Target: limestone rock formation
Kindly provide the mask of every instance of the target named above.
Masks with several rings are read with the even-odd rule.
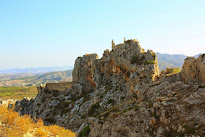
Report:
[[[114,85],[117,83],[124,83],[124,85],[130,92],[134,91],[134,86],[144,83],[148,83],[155,80],[155,77],[159,75],[157,56],[153,51],[149,50],[146,52],[141,48],[137,40],[128,40],[123,43],[124,44],[112,45],[112,51],[105,50],[102,58],[100,60],[96,54],[84,55],[83,57],[79,57],[75,62],[73,73],[73,82],[77,82],[82,84],[86,87],[85,90],[91,90],[91,88],[99,88],[100,85],[108,83]]]
[[[204,79],[204,57],[203,55],[196,59],[186,59],[181,73],[171,75],[171,76],[158,77],[159,72],[157,58],[156,54],[150,50],[146,52],[141,48],[138,41],[134,40],[125,40],[123,44],[112,45],[112,50],[105,50],[101,59],[98,58],[97,54],[88,54],[76,59],[73,74],[73,83],[72,87],[63,92],[44,87],[38,88],[39,92],[34,100],[24,100],[16,102],[15,110],[22,114],[29,114],[33,117],[42,118],[45,124],[57,124],[75,131],[78,136],[101,137],[136,137],[167,136],[204,136],[205,126],[205,86],[201,83],[195,83],[191,84],[183,82],[188,80],[202,82]]]
[[[92,76],[93,74],[91,68],[92,68],[92,64],[93,64],[95,60],[99,58],[97,54],[87,54],[82,57],[78,57],[75,62],[74,68],[72,74],[73,82],[77,82],[81,83],[84,87],[85,92],[86,91],[90,91],[89,90],[94,88],[96,86],[93,80]]]
[[[182,69],[182,74],[183,80],[187,82],[200,83],[202,82],[205,83],[205,54],[200,55],[198,58],[193,57],[189,57],[185,59]]]

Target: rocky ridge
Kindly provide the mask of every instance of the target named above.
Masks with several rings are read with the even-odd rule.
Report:
[[[39,92],[34,100],[24,100],[16,102],[15,110],[22,114],[29,114],[33,117],[42,118],[45,124],[57,124],[75,131],[80,136],[85,136],[94,137],[101,136],[105,137],[109,136],[116,137],[132,137],[171,136],[205,136],[205,99],[204,71],[205,59],[203,55],[196,59],[197,62],[186,59],[181,73],[175,74],[168,77],[159,77],[158,63],[156,54],[150,50],[146,52],[142,49],[137,40],[128,40],[123,43],[116,45],[112,40],[112,50],[105,50],[102,58],[100,60],[97,54],[88,54],[76,59],[72,76],[74,83],[72,87],[64,92],[60,92],[55,90],[39,87]],[[191,71],[196,74],[193,77]],[[90,131],[83,134],[85,130]],[[195,66],[193,69],[189,66]]]

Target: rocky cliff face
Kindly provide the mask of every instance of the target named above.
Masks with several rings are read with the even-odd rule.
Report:
[[[97,54],[85,55],[76,59],[74,68],[73,73],[73,81],[82,84],[87,89],[84,89],[88,91],[92,89],[98,89],[101,85],[105,85],[109,83],[109,85],[115,85],[118,83],[123,83],[127,90],[131,92],[135,91],[135,85],[139,85],[144,83],[148,83],[154,81],[156,76],[158,76],[159,73],[157,57],[153,51],[149,50],[146,52],[141,48],[137,40],[128,40],[121,44],[117,45],[113,45],[113,46],[111,51],[107,50],[104,51],[103,58],[99,59]]]
[[[183,79],[184,81],[189,82],[198,83],[205,82],[205,54],[200,55],[198,58],[193,57],[189,57],[185,59],[182,69],[183,69],[182,73]]]
[[[110,136],[115,137],[125,137],[176,136],[195,135],[204,136],[205,126],[205,87],[202,75],[203,71],[204,57],[199,57],[197,65],[197,76],[193,79],[201,82],[189,84],[182,81],[188,79],[188,75],[192,69],[185,64],[181,73],[173,75],[169,77],[158,78],[158,68],[157,57],[155,53],[149,50],[146,52],[141,48],[138,41],[134,40],[127,40],[122,44],[116,45],[112,42],[112,51],[105,50],[103,56],[100,60],[96,54],[88,54],[76,59],[73,74],[73,86],[64,92],[60,92],[55,90],[49,90],[46,88],[39,88],[39,92],[36,98],[30,101],[24,100],[16,102],[15,110],[22,114],[29,114],[33,117],[42,118],[45,124],[57,124],[75,131],[80,136],[96,137],[101,136],[106,137]]]

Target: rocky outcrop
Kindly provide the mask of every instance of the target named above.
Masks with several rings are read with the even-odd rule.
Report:
[[[99,58],[97,54],[87,54],[82,57],[78,57],[75,62],[74,68],[72,74],[73,82],[77,82],[82,84],[84,88],[85,91],[94,90],[92,89],[96,87],[96,86],[94,81],[92,77],[93,75],[92,69],[91,69],[94,62]]]
[[[139,85],[144,83],[148,83],[154,81],[156,76],[158,76],[159,73],[157,57],[153,51],[149,50],[146,52],[141,48],[137,40],[127,40],[122,44],[114,45],[112,41],[112,51],[105,50],[103,56],[100,60],[97,54],[91,54],[85,55],[76,59],[74,68],[73,73],[73,81],[80,83],[84,86],[87,91],[98,88],[102,85],[108,84],[114,85],[117,83],[124,83],[124,85],[128,91],[133,92],[135,87],[135,85]]]
[[[158,81],[151,84],[144,85],[143,87],[139,87],[139,90],[137,96],[133,96],[133,99],[128,98],[119,105],[115,105],[113,108],[108,110],[101,114],[101,119],[97,118],[90,118],[88,121],[91,127],[90,137],[95,137],[99,136],[106,137],[108,136],[117,137],[121,136],[132,137],[163,136],[167,137],[172,136],[182,136],[195,135],[204,136],[205,114],[204,110],[205,108],[205,99],[204,101],[205,93],[205,88],[197,85],[191,85],[185,84],[180,81],[171,82],[167,81],[162,82]]]
[[[198,83],[205,83],[205,54],[200,55],[198,58],[193,57],[189,57],[184,60],[184,63],[182,69],[182,74],[181,72],[183,80],[187,82]]]
[[[170,76],[158,77],[158,66],[157,57],[153,51],[149,50],[146,52],[141,48],[138,41],[134,40],[128,40],[121,44],[116,45],[112,41],[112,50],[105,50],[101,59],[98,58],[97,54],[88,54],[76,59],[73,74],[73,86],[64,92],[46,88],[38,88],[39,92],[35,99],[30,101],[24,100],[16,102],[15,110],[22,114],[29,114],[33,117],[42,118],[45,124],[57,124],[75,131],[78,136],[83,136],[96,137],[101,136],[105,137],[109,136],[116,137],[134,137],[165,136],[204,136],[205,118],[205,86],[200,83],[186,83],[182,80],[188,80],[188,74],[191,70],[196,71],[197,75],[193,77],[193,81],[198,80],[203,81],[202,73],[203,71],[203,56],[199,56],[199,61],[196,65],[195,69],[187,69],[186,64],[182,73],[174,74]]]

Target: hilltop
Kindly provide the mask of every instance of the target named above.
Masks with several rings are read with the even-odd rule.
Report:
[[[68,70],[66,71],[62,71],[52,72],[40,74],[33,74],[29,73],[17,74],[4,74],[0,75],[0,86],[33,86],[47,83],[51,82],[66,81],[72,81],[72,70]]]
[[[159,136],[167,136],[171,137],[180,136],[205,136],[205,99],[205,54],[200,55],[198,58],[192,57],[186,58],[180,73],[166,75],[163,73],[159,75],[158,60],[157,54],[151,50],[146,51],[140,46],[139,41],[135,40],[126,40],[122,43],[116,45],[112,40],[112,50],[106,49],[101,59],[97,54],[87,54],[76,59],[72,75],[73,80],[72,83],[50,83],[43,87],[38,87],[38,94],[34,100],[27,100],[17,101],[14,109],[22,115],[28,114],[32,117],[42,118],[46,125],[55,124],[72,130],[80,137],[84,136],[95,137],[101,136],[106,137],[110,136],[115,137],[136,137]],[[58,88],[63,90],[57,90]]]
[[[0,74],[29,74],[27,73],[32,74],[39,74],[58,71],[63,71],[73,69],[73,66],[64,66],[62,67],[44,67],[28,68],[24,68],[8,69],[0,70]]]
[[[0,86],[20,86],[45,84],[45,83],[61,81],[71,81],[72,79],[71,75],[72,71],[71,70],[63,71],[55,71],[53,70],[65,69],[70,67],[56,68],[51,68],[47,67],[45,68],[25,69],[18,71],[11,71],[7,70],[7,72],[10,74],[0,74]],[[162,54],[157,52],[156,54],[158,58],[159,72],[163,71],[161,70],[166,70],[166,68],[182,68],[183,62],[184,64],[184,60],[187,56],[186,55],[178,54]],[[33,72],[31,73],[18,73],[20,72]],[[201,54],[198,54],[193,57],[197,57]],[[53,72],[48,72],[51,71]]]

